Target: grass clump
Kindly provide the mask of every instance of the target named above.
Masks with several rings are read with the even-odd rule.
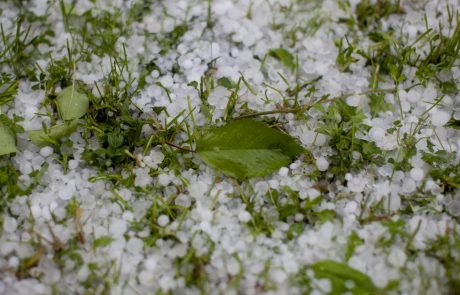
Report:
[[[370,127],[363,122],[366,117],[364,113],[359,108],[350,106],[342,99],[338,99],[331,104],[327,109],[322,105],[314,106],[323,114],[317,132],[326,135],[330,137],[329,145],[334,149],[334,154],[330,156],[330,166],[329,171],[335,175],[342,177],[349,171],[357,171],[369,164],[377,164],[382,162],[383,158],[383,153],[374,143],[359,138],[359,135],[369,131]]]

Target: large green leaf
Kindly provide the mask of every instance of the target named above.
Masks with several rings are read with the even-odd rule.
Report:
[[[242,179],[250,177],[254,177],[265,176],[282,167],[290,164],[293,159],[301,154],[305,150],[292,137],[282,132],[271,128],[260,122],[248,119],[234,121],[224,126],[212,130],[204,135],[201,139],[197,141],[196,151],[204,162],[214,168],[230,176]]]
[[[17,152],[16,145],[16,140],[14,132],[8,127],[1,123],[0,124],[0,156]]]
[[[69,86],[62,91],[57,97],[57,103],[58,111],[62,119],[66,121],[70,120],[77,119],[85,115],[89,107],[89,100],[87,96],[77,91],[74,86]]]
[[[345,263],[338,262],[333,260],[323,260],[317,262],[311,266],[317,278],[325,278],[330,280],[332,285],[332,290],[330,294],[341,294],[346,292],[350,292],[353,294],[375,294],[378,289],[367,275],[349,266]],[[346,283],[348,281],[353,282],[353,287],[349,289]]]
[[[29,132],[29,137],[32,142],[39,146],[43,146],[56,144],[60,138],[62,138],[71,134],[77,129],[78,125],[78,120],[74,118],[74,120],[62,123],[63,124],[56,125],[46,130],[42,129],[38,130],[34,130]]]

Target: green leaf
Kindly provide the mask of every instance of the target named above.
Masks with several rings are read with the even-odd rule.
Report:
[[[353,255],[355,251],[356,247],[357,247],[363,244],[363,242],[359,236],[354,230],[349,236],[348,239],[346,247],[345,258],[346,261],[348,261]]]
[[[217,82],[217,84],[228,89],[229,90],[231,90],[236,87],[236,85],[233,81],[226,77],[221,77]]]
[[[101,236],[93,241],[93,249],[96,249],[100,247],[105,247],[111,244],[114,239],[110,236]]]
[[[374,93],[369,95],[369,104],[371,111],[372,116],[376,116],[381,113],[390,110],[392,110],[392,105],[386,102],[385,99],[385,95],[382,93]]]
[[[117,148],[123,145],[124,141],[124,138],[122,134],[113,132],[111,133],[109,133],[107,137],[109,145],[114,148]]]
[[[293,55],[288,51],[286,49],[280,48],[276,48],[278,49],[270,49],[269,51],[269,55],[280,61],[283,65],[291,69],[292,71],[295,67],[295,59]]]
[[[57,105],[59,114],[62,119],[66,121],[70,120],[77,119],[85,115],[89,107],[89,100],[87,96],[77,91],[74,86],[69,86],[62,91],[57,97]]]
[[[2,78],[4,79],[0,79],[0,105],[4,105],[9,103],[14,100],[15,96],[16,96],[19,83],[18,81],[11,81],[7,78]]]
[[[367,275],[347,265],[347,264],[331,260],[323,260],[317,262],[311,266],[317,278],[325,278],[330,280],[332,284],[332,290],[331,294],[341,294],[346,292],[350,292],[353,294],[374,294],[378,289]],[[348,289],[346,282],[351,280],[354,284],[353,288]]]
[[[8,127],[0,122],[0,156],[17,152],[16,145],[16,140],[14,132]]]
[[[77,129],[78,125],[78,120],[74,118],[74,120],[57,125],[54,126],[46,130],[43,129],[30,131],[29,136],[30,140],[35,144],[39,146],[43,146],[57,144],[58,140],[71,134]]]
[[[214,168],[221,171],[225,174],[236,178],[243,179],[251,177],[258,177],[267,175],[280,168],[289,165],[291,161],[305,151],[291,136],[271,128],[260,122],[248,119],[244,119],[231,122],[224,126],[212,130],[197,141],[196,151],[204,162]]]

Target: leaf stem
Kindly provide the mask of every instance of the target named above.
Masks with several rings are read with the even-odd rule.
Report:
[[[184,148],[182,147],[169,142],[163,142],[166,144],[170,146],[185,152],[189,152],[194,153],[195,151],[190,149]]]
[[[241,115],[233,119],[237,120],[247,118],[252,118],[265,115],[279,114],[292,113],[297,113],[304,112],[308,110],[316,104],[324,102],[331,102],[335,100],[342,99],[355,95],[368,95],[368,94],[381,92],[382,93],[392,93],[398,90],[394,88],[389,88],[387,89],[380,89],[370,90],[359,93],[347,93],[340,96],[335,97],[328,99],[324,97],[314,102],[298,106],[294,108],[280,109],[273,110],[269,111],[257,112],[246,114]],[[404,89],[405,91],[409,90],[414,87],[420,84],[416,84]]]

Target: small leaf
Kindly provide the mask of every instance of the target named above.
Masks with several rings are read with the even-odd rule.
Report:
[[[217,82],[217,84],[229,90],[232,90],[236,85],[233,81],[226,77],[221,77]]]
[[[338,262],[333,260],[323,260],[317,262],[311,266],[317,278],[325,278],[330,280],[332,284],[332,290],[331,294],[341,294],[346,292],[350,292],[353,294],[374,294],[378,289],[367,275],[349,266],[345,263]],[[352,288],[348,288],[346,281],[351,281],[354,283]]]
[[[77,129],[78,125],[78,120],[76,119],[71,121],[56,125],[46,130],[43,129],[30,131],[29,136],[30,140],[35,144],[39,146],[43,146],[57,144],[59,139],[60,139],[71,134]]]
[[[89,107],[89,100],[87,96],[77,91],[74,86],[69,86],[62,91],[57,97],[57,103],[58,111],[62,119],[66,121],[70,120],[77,119],[85,115]]]
[[[224,126],[212,130],[197,141],[196,150],[200,157],[205,163],[227,175],[241,179],[252,177],[258,177],[267,175],[280,168],[288,165],[298,156],[305,151],[291,136],[271,128],[260,122],[248,119],[234,121]]]
[[[14,132],[8,127],[0,122],[0,156],[17,152],[16,145],[16,140]]]
[[[273,57],[278,60],[285,66],[291,69],[291,70],[295,68],[295,59],[293,55],[288,51],[286,49],[280,48],[276,48],[278,49],[270,49],[269,54],[272,58]]]
[[[101,236],[93,241],[93,249],[96,249],[100,247],[105,247],[111,244],[114,239],[110,236]]]
[[[18,81],[9,81],[9,79],[6,79],[6,81],[1,81],[3,79],[0,79],[0,101],[0,105],[4,105],[9,103],[14,100],[15,96],[16,96],[19,83]]]
[[[109,133],[107,137],[109,145],[114,148],[120,147],[123,143],[124,142],[124,138],[122,134],[113,132],[111,133]]]

